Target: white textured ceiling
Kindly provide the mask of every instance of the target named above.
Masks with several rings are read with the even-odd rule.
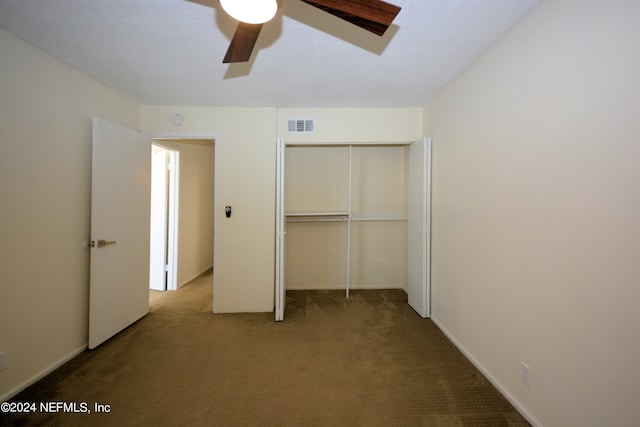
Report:
[[[540,0],[389,0],[402,8],[392,27],[380,38],[298,0],[283,0],[276,18],[264,26],[250,62],[241,64],[221,64],[237,22],[224,13],[216,0],[0,0],[0,26],[106,85],[146,104],[211,106],[344,107],[420,107],[444,85],[454,78],[536,5]]]

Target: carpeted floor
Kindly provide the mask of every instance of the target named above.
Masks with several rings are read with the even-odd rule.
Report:
[[[274,323],[272,313],[212,315],[211,276],[205,276],[176,292],[166,293],[152,303],[150,314],[95,350],[85,352],[15,397],[12,402],[74,402],[79,410],[86,404],[91,413],[40,413],[29,415],[0,415],[0,424],[19,425],[200,426],[528,426],[524,419],[445,337],[431,321],[419,318],[406,303],[406,294],[401,291],[353,291],[351,299],[345,300],[343,291],[290,291],[287,295],[286,321]],[[109,413],[95,413],[95,403],[109,406]]]

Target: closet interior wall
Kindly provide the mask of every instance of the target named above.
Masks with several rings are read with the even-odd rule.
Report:
[[[285,207],[287,221],[286,272],[288,290],[307,289],[311,290],[346,289],[347,295],[350,289],[407,289],[407,208],[408,148],[404,145],[351,145],[287,146],[285,168]]]

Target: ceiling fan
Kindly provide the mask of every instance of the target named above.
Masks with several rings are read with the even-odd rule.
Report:
[[[277,10],[277,0],[254,0],[250,1],[226,0],[220,0],[223,9],[233,17],[240,21],[222,63],[228,63],[247,62],[250,57],[263,25],[274,16]],[[402,8],[381,0],[300,0],[306,3],[371,32],[379,36],[383,35]],[[259,5],[269,4],[265,17],[244,17],[240,15],[247,11],[257,11]]]

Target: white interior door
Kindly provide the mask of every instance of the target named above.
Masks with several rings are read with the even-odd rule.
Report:
[[[284,316],[286,301],[285,262],[286,221],[284,185],[285,183],[285,143],[283,139],[278,139],[277,143],[276,180],[276,260],[275,309],[275,320],[280,321],[284,320]]]
[[[426,318],[430,317],[430,199],[431,173],[431,142],[429,138],[411,144],[409,151],[409,204],[408,227],[409,249],[408,272],[408,303],[421,317]]]
[[[153,144],[152,149],[152,179],[151,184],[150,249],[150,279],[149,286],[151,290],[164,291],[167,289],[167,273],[166,268],[167,264],[168,198],[168,151],[162,147]]]
[[[92,183],[91,234],[92,239],[90,281],[89,348],[94,348],[148,313],[149,299],[150,194],[151,190],[151,140],[146,136],[98,118],[93,119]]]

